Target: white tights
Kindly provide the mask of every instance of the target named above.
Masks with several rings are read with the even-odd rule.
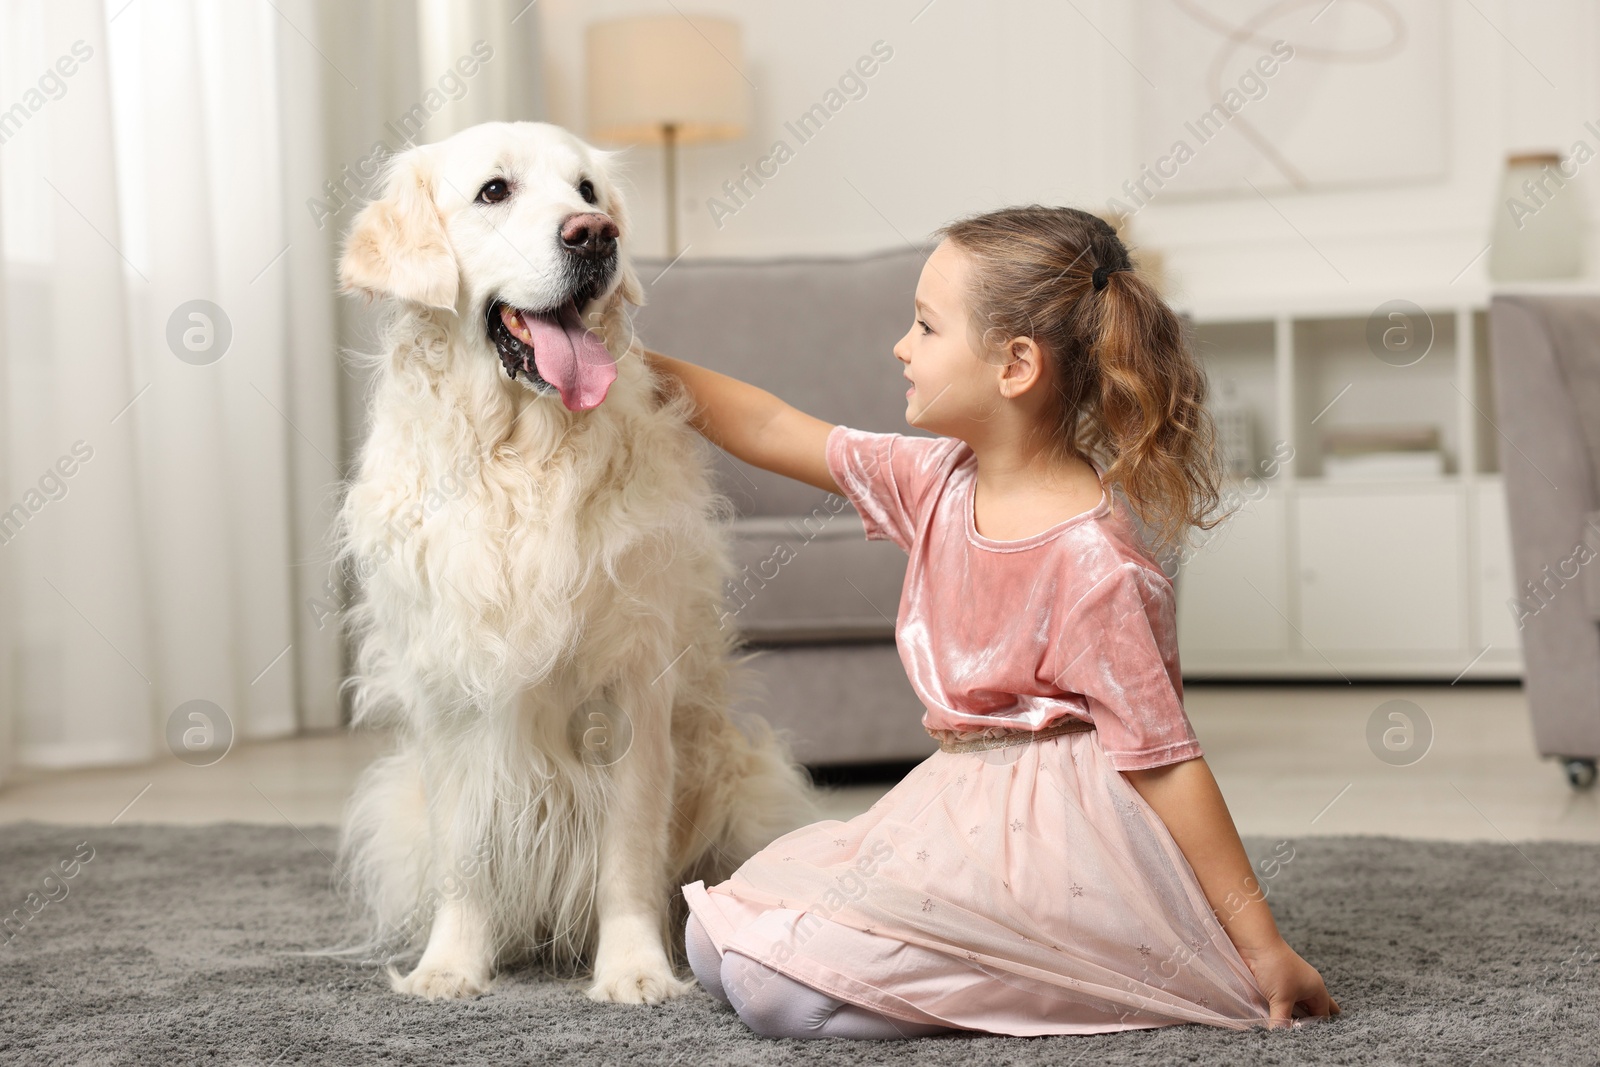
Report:
[[[950,1032],[956,1028],[898,1020],[837,999],[771,969],[756,960],[732,950],[721,955],[697,918],[692,913],[686,923],[686,946],[690,965],[697,979],[713,997],[730,1006],[751,1029],[764,1037],[886,1039],[919,1037]]]

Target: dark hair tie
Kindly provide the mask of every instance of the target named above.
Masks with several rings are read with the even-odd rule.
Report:
[[[1103,265],[1092,271],[1092,283],[1095,291],[1101,291],[1108,283],[1108,277],[1110,273],[1126,270],[1132,270],[1132,267]]]

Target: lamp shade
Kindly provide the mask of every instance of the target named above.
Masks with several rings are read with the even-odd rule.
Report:
[[[743,60],[739,24],[723,18],[672,14],[619,19],[590,24],[586,35],[589,135],[598,142],[655,143],[663,140],[663,125],[672,125],[678,143],[737,139],[744,135],[749,105],[748,87],[740,68]]]

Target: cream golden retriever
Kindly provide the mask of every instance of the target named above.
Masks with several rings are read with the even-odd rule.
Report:
[[[734,721],[729,698],[749,679],[730,628],[719,625],[731,507],[710,482],[709,450],[688,422],[691,401],[678,391],[664,404],[630,329],[627,305],[642,301],[628,255],[629,220],[610,170],[614,157],[547,123],[488,123],[393,158],[381,194],[355,217],[340,261],[340,287],[386,303],[373,370],[369,432],[338,518],[338,559],[363,575],[361,596],[344,615],[356,655],[350,679],[355,721],[393,724],[399,748],[365,771],[346,810],[339,868],[367,909],[395,990],[436,999],[487,990],[497,966],[528,954],[593,971],[585,993],[596,1000],[651,1004],[691,988],[674,966],[682,928],[681,883],[720,880],[770,840],[817,817],[808,779],[762,720]],[[392,965],[422,949],[408,975]]]

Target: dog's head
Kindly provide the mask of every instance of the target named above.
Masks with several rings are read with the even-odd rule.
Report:
[[[616,153],[598,151],[560,127],[534,122],[495,123],[474,126],[438,143],[411,148],[389,161],[380,197],[365,206],[354,220],[340,266],[341,289],[456,312],[463,332],[496,354],[510,378],[542,393],[557,394],[569,410],[582,411],[600,405],[617,373],[616,362],[601,340],[585,328],[585,318],[596,309],[621,315],[621,301],[640,303],[640,291],[626,254],[628,216],[608,167]]]

